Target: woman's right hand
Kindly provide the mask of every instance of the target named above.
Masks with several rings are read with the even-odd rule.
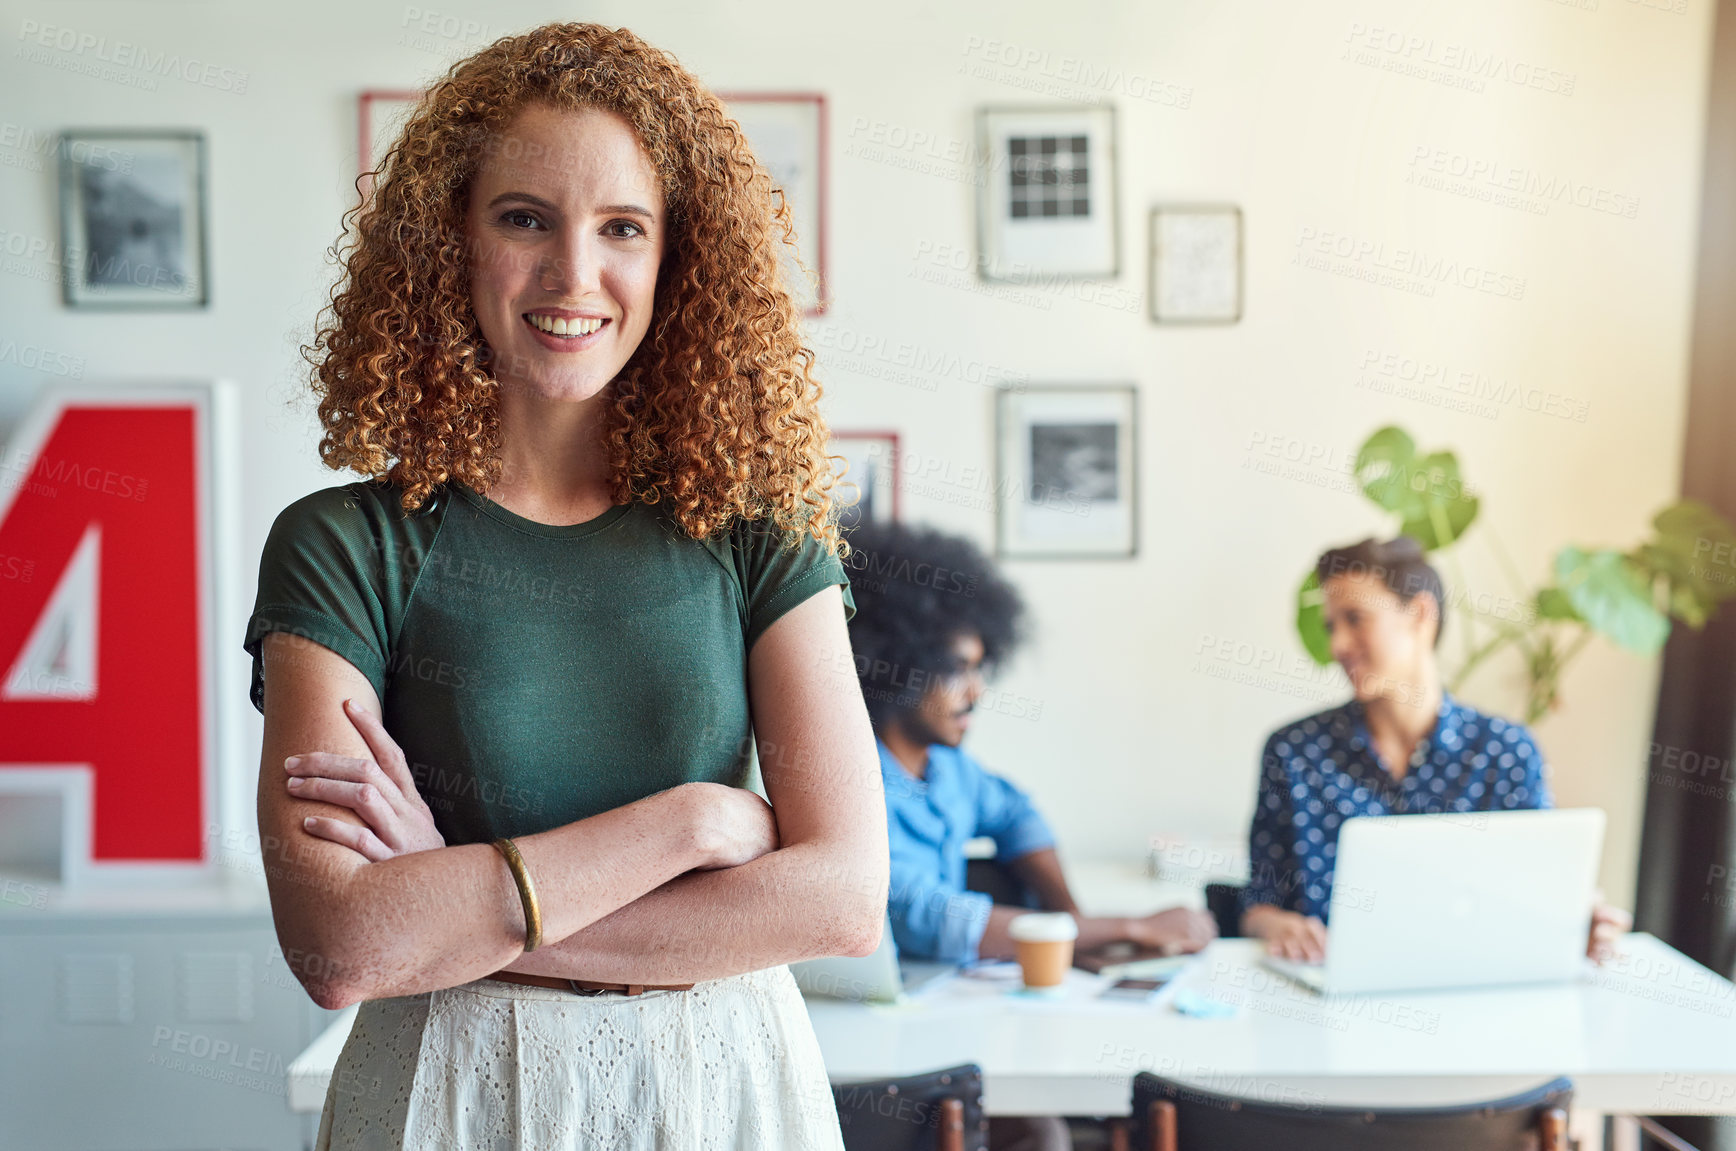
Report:
[[[776,820],[771,807],[763,798],[748,789],[705,782],[680,785],[694,796],[699,835],[707,860],[698,869],[707,870],[738,866],[780,848],[780,840]]]
[[[1269,906],[1250,909],[1244,925],[1248,933],[1263,939],[1269,953],[1277,958],[1312,963],[1324,962],[1326,950],[1326,927],[1319,918]]]

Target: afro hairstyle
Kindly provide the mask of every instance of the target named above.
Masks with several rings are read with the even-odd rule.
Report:
[[[985,673],[1010,656],[1024,639],[1025,607],[1015,587],[1004,579],[988,558],[967,539],[922,526],[862,522],[845,536],[850,550],[844,561],[857,611],[848,625],[856,669],[872,724],[878,731],[900,714],[916,710],[930,680],[952,669],[951,643],[960,635],[975,634],[983,643]]]

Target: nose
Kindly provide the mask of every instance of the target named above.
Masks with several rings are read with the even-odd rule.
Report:
[[[1330,654],[1334,660],[1342,663],[1356,648],[1349,630],[1341,625],[1334,628],[1330,634]]]
[[[567,229],[557,233],[540,254],[539,271],[541,288],[569,300],[576,300],[594,295],[600,286],[600,248],[595,238],[582,229]]]

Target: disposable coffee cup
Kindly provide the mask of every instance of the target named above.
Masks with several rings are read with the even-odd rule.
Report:
[[[1010,921],[1007,929],[1015,945],[1016,955],[1027,988],[1053,988],[1061,985],[1071,964],[1078,926],[1070,912],[1021,914]]]

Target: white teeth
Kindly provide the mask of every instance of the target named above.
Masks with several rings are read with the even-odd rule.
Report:
[[[605,321],[600,318],[576,318],[571,320],[532,313],[527,315],[530,322],[539,330],[553,335],[569,337],[578,337],[592,334],[600,328]]]

